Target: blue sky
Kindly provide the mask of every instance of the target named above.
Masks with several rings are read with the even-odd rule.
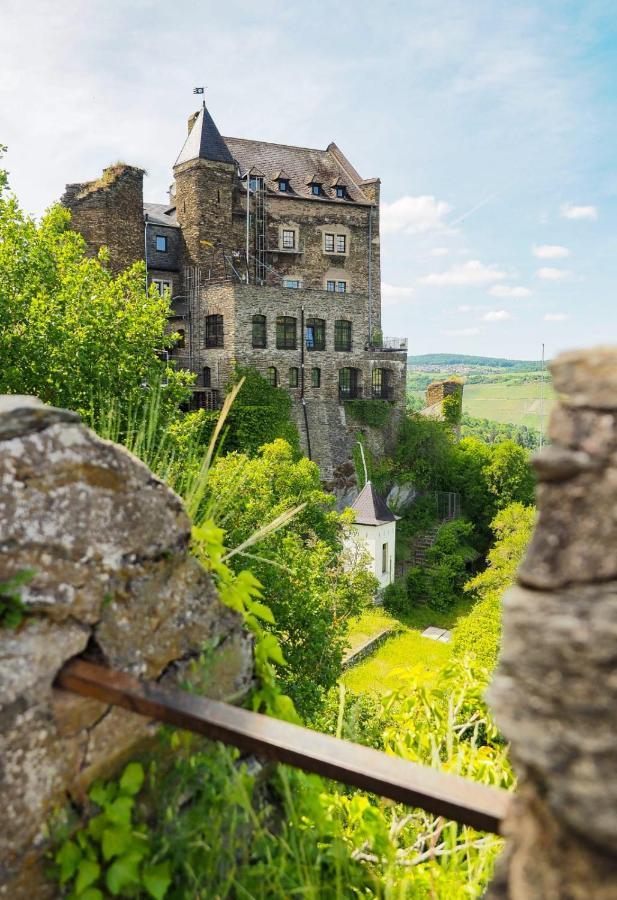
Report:
[[[95,177],[103,166],[118,159],[147,167],[146,200],[163,200],[194,102],[192,86],[206,84],[209,109],[223,134],[321,147],[335,140],[364,176],[382,178],[382,265],[385,333],[408,336],[412,353],[441,351],[537,358],[544,340],[548,356],[578,346],[614,342],[617,335],[617,5],[613,2],[496,2],[446,0],[391,2],[242,2],[122,0],[0,0],[0,142],[10,145],[5,165],[24,207],[37,214],[62,194],[65,183]]]

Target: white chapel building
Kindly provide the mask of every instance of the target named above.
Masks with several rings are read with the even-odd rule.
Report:
[[[355,513],[355,523],[352,528],[356,536],[369,553],[371,560],[369,567],[379,582],[381,590],[394,581],[395,561],[396,522],[398,517],[393,514],[371,484],[369,480],[351,506]]]

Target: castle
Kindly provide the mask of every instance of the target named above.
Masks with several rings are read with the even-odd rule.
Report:
[[[188,135],[173,168],[174,181],[166,204],[143,203],[143,169],[121,164],[109,167],[97,181],[68,185],[62,202],[71,210],[73,227],[82,233],[91,251],[107,245],[112,269],[119,271],[137,260],[146,260],[148,282],[171,296],[170,329],[181,336],[171,358],[196,374],[193,406],[214,409],[218,407],[234,365],[255,366],[273,384],[290,392],[304,452],[318,463],[325,482],[342,485],[359,430],[373,449],[380,453],[393,435],[404,408],[407,340],[383,338],[381,321],[379,215],[379,178],[363,179],[334,143],[320,150],[221,136],[205,105],[188,120]],[[390,405],[389,425],[383,429],[364,427],[351,415],[348,401],[362,398]]]

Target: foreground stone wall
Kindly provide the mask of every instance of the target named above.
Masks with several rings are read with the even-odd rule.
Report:
[[[488,897],[518,900],[606,900],[617,897],[617,348],[560,355],[551,367],[559,402],[552,415],[550,430],[551,445],[535,461],[538,478],[538,524],[516,585],[505,598],[501,660],[489,694],[498,723],[509,742],[519,778],[519,789],[505,828],[507,847]]]
[[[154,726],[142,717],[52,688],[55,675],[67,659],[82,654],[131,673],[169,682],[182,677],[189,661],[207,645],[215,646],[209,695],[230,700],[246,691],[252,678],[252,648],[237,616],[221,605],[209,576],[188,553],[190,523],[179,498],[151,473],[147,467],[120,446],[102,440],[82,425],[76,414],[44,406],[32,397],[1,397],[0,402],[0,584],[25,568],[35,573],[22,594],[31,615],[17,631],[0,628],[0,792],[4,810],[0,830],[0,896],[46,898],[58,895],[42,877],[41,855],[47,847],[46,824],[51,814],[70,799],[80,801],[93,778],[110,774],[154,734]]]

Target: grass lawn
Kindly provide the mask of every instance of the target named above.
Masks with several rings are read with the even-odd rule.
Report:
[[[450,645],[422,637],[421,632],[430,625],[451,629],[458,618],[468,612],[471,606],[470,598],[462,598],[455,606],[445,611],[437,611],[425,605],[414,606],[403,616],[395,616],[380,608],[371,608],[351,623],[349,634],[350,646],[354,649],[388,626],[403,632],[389,638],[369,657],[346,671],[342,680],[349,690],[356,693],[374,692],[381,693],[398,687],[405,676],[404,670],[413,670],[418,681],[429,683],[440,668],[448,661],[451,651]]]

